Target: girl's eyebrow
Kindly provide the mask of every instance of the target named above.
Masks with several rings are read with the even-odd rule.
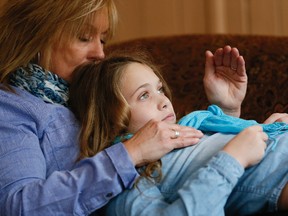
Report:
[[[136,94],[137,91],[142,88],[146,87],[150,85],[149,83],[145,83],[141,85],[131,94],[130,98],[131,97]],[[158,81],[157,85],[162,84],[162,83],[159,78]]]
[[[136,94],[136,93],[139,89],[144,88],[150,85],[147,83],[143,83],[145,84],[141,85],[133,92],[132,93],[130,97],[131,97]]]

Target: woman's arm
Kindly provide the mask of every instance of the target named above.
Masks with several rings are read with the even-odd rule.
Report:
[[[124,147],[121,143],[111,147],[103,151],[91,158],[82,160],[74,169],[54,171],[47,177],[47,170],[52,168],[46,164],[46,160],[52,158],[47,155],[47,159],[37,144],[38,141],[32,136],[23,136],[18,132],[16,136],[20,139],[9,140],[8,144],[1,135],[0,162],[0,215],[64,215],[87,215],[104,205],[111,199],[133,184],[138,175]],[[70,154],[63,155],[63,160],[69,161]],[[54,161],[54,167],[62,161]],[[4,146],[9,144],[9,148]],[[1,130],[6,128],[1,127]]]

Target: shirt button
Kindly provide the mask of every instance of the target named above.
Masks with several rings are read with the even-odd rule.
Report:
[[[111,192],[107,194],[106,195],[107,198],[111,198],[113,195],[113,193]]]

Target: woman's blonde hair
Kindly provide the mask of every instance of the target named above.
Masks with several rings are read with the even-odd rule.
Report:
[[[129,54],[125,53],[119,53],[109,56],[104,60],[97,64],[89,63],[76,68],[73,79],[70,86],[70,99],[69,104],[75,115],[81,123],[80,138],[80,154],[79,159],[93,156],[100,151],[110,146],[116,137],[124,134],[128,132],[127,130],[130,119],[130,112],[129,105],[122,94],[120,89],[122,77],[126,67],[132,63],[138,63],[149,66],[159,78],[163,84],[164,94],[171,99],[171,94],[167,84],[163,78],[158,68],[152,62],[148,55],[143,52],[133,52]],[[156,163],[152,163],[147,166],[153,170],[158,167],[160,169],[160,160]],[[148,176],[152,176],[152,171],[146,169]]]
[[[65,42],[69,41],[83,33],[85,24],[92,22],[94,15],[105,6],[108,10],[109,27],[108,38],[113,36],[117,22],[117,12],[113,0],[75,0],[71,1],[67,0],[8,0],[2,7],[0,11],[0,62],[0,83],[8,84],[9,80],[9,74],[14,72],[19,67],[24,67],[30,62],[37,58],[37,54],[42,50],[45,54],[41,59],[44,63],[43,67],[49,71],[51,64],[51,49],[53,44],[57,42]]]

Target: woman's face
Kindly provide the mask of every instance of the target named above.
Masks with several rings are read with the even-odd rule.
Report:
[[[107,8],[104,8],[96,14],[92,27],[93,34],[81,36],[82,37],[73,39],[71,43],[63,44],[54,44],[51,55],[52,64],[50,70],[68,82],[71,81],[72,73],[75,68],[81,64],[92,61],[97,61],[101,60],[105,57],[103,49],[103,46],[105,42],[107,32],[109,27],[109,23],[108,14]]]
[[[128,128],[129,133],[134,133],[140,129],[145,124],[152,119],[159,121],[165,121],[169,123],[176,123],[176,118],[173,107],[170,100],[166,96],[163,91],[162,83],[150,67],[139,63],[130,63],[125,69],[123,74],[123,78],[121,84],[120,89],[124,97],[128,103],[130,108],[131,114],[130,122]]]

